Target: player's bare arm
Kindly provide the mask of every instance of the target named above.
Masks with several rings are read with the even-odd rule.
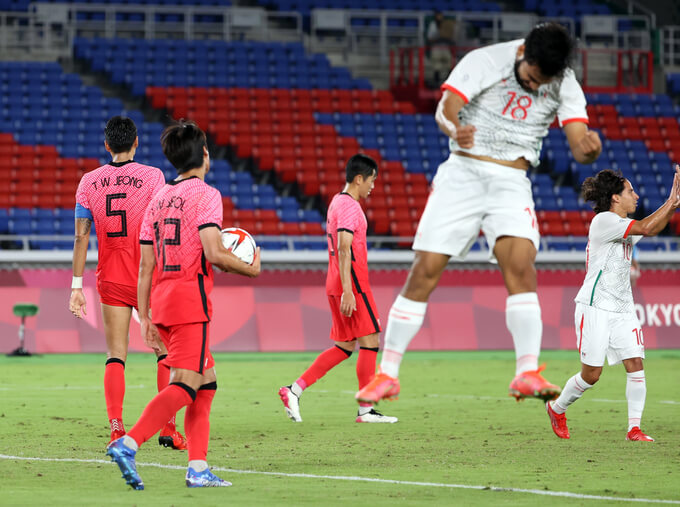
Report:
[[[72,264],[73,276],[82,278],[86,261],[92,220],[88,218],[75,218],[75,234]],[[82,288],[73,288],[70,296],[69,305],[69,310],[78,318],[82,318],[86,313],[86,300]]]
[[[449,137],[456,141],[461,148],[472,148],[474,144],[474,133],[477,129],[472,125],[460,125],[458,114],[465,104],[462,98],[458,95],[447,90],[444,90],[442,97],[438,103],[435,115],[435,119],[441,130]]]
[[[583,164],[589,164],[594,162],[599,156],[602,150],[602,146],[601,141],[597,132],[588,129],[587,125],[582,122],[573,122],[564,125],[564,129],[572,154],[577,162]]]
[[[256,248],[254,259],[252,264],[248,264],[244,262],[223,246],[220,229],[216,227],[207,227],[199,231],[201,241],[206,258],[211,263],[226,272],[239,274],[253,278],[260,274],[260,247]]]
[[[351,272],[351,263],[352,259],[351,248],[353,237],[353,233],[342,230],[338,232],[338,256],[339,274],[343,290],[340,307],[341,313],[347,317],[351,317],[353,312],[356,311],[356,300],[352,289]]]
[[[660,233],[668,223],[672,216],[680,205],[680,166],[676,164],[673,182],[668,198],[660,208],[650,215],[639,221],[634,222],[630,229],[629,234],[635,235],[654,236]]]
[[[141,253],[138,281],[138,311],[141,329],[141,334],[147,346],[159,352],[162,348],[162,344],[158,330],[152,323],[150,319],[150,297],[153,273],[156,263],[153,249],[153,245],[145,244],[140,245],[140,255]]]

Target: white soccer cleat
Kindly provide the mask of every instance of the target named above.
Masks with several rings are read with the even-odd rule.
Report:
[[[398,422],[398,417],[386,416],[384,415],[374,409],[369,410],[371,411],[362,415],[358,414],[356,420],[357,423],[394,423]]]
[[[284,386],[280,388],[278,393],[283,403],[286,413],[289,418],[295,422],[302,422],[299,406],[299,400],[298,396],[293,393],[290,386]]]

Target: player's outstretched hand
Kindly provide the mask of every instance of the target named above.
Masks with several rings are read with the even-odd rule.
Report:
[[[78,318],[82,319],[86,314],[86,300],[82,289],[73,289],[71,293],[69,304],[69,309],[72,314]]]
[[[161,339],[160,334],[157,328],[148,318],[143,318],[145,319],[140,319],[141,334],[146,345],[158,352],[162,351],[161,350]]]
[[[474,145],[474,134],[476,130],[476,127],[472,125],[465,125],[457,128],[455,139],[459,146],[466,149],[472,148]]]
[[[676,209],[680,206],[680,165],[675,164],[675,170],[673,184],[670,192],[669,199],[673,208]]]
[[[347,293],[343,292],[341,299],[340,310],[343,315],[347,317],[351,317],[353,312],[356,311],[356,298],[352,292]]]

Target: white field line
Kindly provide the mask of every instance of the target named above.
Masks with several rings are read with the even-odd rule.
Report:
[[[464,489],[500,492],[521,493],[544,496],[592,500],[619,501],[626,502],[680,505],[680,500],[633,498],[580,494],[570,492],[498,487],[494,486],[485,486],[426,482],[408,481],[352,476],[319,475],[298,473],[268,472],[248,470],[240,470],[221,467],[212,467],[212,470],[236,474],[248,474],[295,478],[332,480],[389,484],[409,486],[447,488],[452,489]],[[16,456],[0,454],[0,459],[20,461],[30,461],[76,463],[112,464],[109,460],[97,459],[51,458]],[[136,466],[176,470],[185,470],[184,466],[139,462]]]

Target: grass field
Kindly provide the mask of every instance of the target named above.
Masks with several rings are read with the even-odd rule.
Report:
[[[67,355],[0,359],[0,505],[172,505],[177,506],[244,505],[619,505],[625,502],[680,503],[680,351],[649,351],[646,363],[648,393],[642,428],[658,440],[654,443],[626,442],[627,406],[625,400],[625,375],[622,367],[606,367],[599,384],[568,410],[571,441],[559,440],[552,432],[542,404],[532,399],[519,404],[505,394],[515,368],[511,352],[408,352],[401,371],[402,393],[399,401],[382,403],[378,409],[401,419],[396,425],[356,424],[354,356],[306,391],[301,400],[302,424],[287,420],[277,394],[278,386],[292,382],[309,364],[316,354],[226,354],[216,356],[219,388],[213,407],[209,463],[234,484],[231,488],[189,490],[183,485],[187,453],[159,448],[155,439],[144,444],[137,456],[138,467],[147,489],[135,492],[125,485],[116,466],[106,461],[104,450],[109,435],[102,388],[104,355]],[[125,419],[128,429],[155,392],[155,357],[138,354],[128,357]],[[548,363],[546,377],[561,385],[578,369],[578,356],[573,352],[544,352],[542,359]]]

